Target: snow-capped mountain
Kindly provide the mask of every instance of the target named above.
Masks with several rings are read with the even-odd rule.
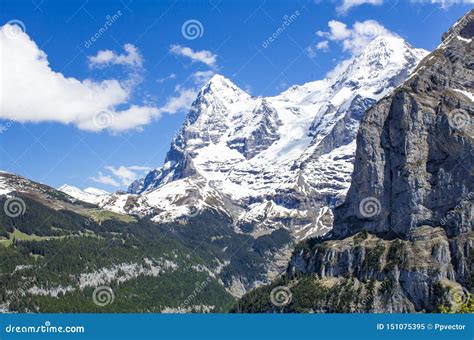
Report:
[[[389,36],[375,38],[359,56],[342,63],[325,79],[295,86],[276,96],[267,98],[251,96],[221,75],[215,75],[200,91],[180,131],[173,141],[163,166],[152,171],[144,178],[131,184],[127,194],[114,194],[99,204],[104,208],[127,213],[152,215],[154,221],[165,221],[196,213],[201,209],[215,209],[231,217],[235,222],[236,230],[257,235],[282,227],[289,229],[299,239],[327,232],[332,224],[331,208],[343,199],[349,187],[355,150],[355,139],[360,120],[367,108],[389,93],[405,79],[427,52],[410,46],[401,38]]]
[[[103,190],[91,187],[82,190],[76,187],[65,184],[65,185],[61,186],[58,190],[68,194],[76,199],[89,203],[94,204],[99,204],[110,196],[110,193]]]

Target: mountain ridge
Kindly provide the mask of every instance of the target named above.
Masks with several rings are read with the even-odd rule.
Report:
[[[348,190],[358,124],[365,110],[390,91],[405,78],[427,52],[410,46],[401,38],[392,36],[377,37],[358,57],[351,60],[345,70],[325,79],[291,87],[279,95],[265,98],[251,96],[222,75],[215,75],[200,90],[179,132],[172,142],[163,166],[152,171],[129,186],[127,196],[112,194],[109,199],[100,203],[103,208],[127,213],[149,215],[156,221],[167,221],[187,216],[191,211],[210,208],[232,217],[237,231],[258,235],[279,228],[287,228],[297,239],[328,232],[331,227],[331,209],[341,201]],[[164,187],[174,182],[173,188],[184,196],[175,195]],[[134,201],[126,207],[123,203]]]
[[[474,290],[474,240],[473,223],[474,201],[472,175],[474,156],[474,132],[472,125],[474,114],[474,102],[471,96],[474,92],[474,42],[474,9],[457,22],[444,36],[441,45],[424,59],[406,81],[366,111],[358,132],[353,179],[344,203],[335,209],[334,229],[322,237],[308,239],[297,245],[288,266],[286,274],[271,284],[248,293],[235,305],[234,312],[338,312],[361,313],[472,312],[472,294]],[[283,291],[282,287],[293,293],[289,303],[283,306],[273,305],[270,298],[275,290]]]

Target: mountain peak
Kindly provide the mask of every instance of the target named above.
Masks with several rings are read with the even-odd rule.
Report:
[[[471,125],[454,123],[454,115],[462,114],[469,121],[473,111],[469,97],[457,93],[472,93],[474,79],[469,61],[473,60],[472,38],[474,34],[474,12],[471,11],[453,25],[444,36],[442,44],[416,67],[417,79],[404,81],[399,89],[380,101],[371,109],[366,112],[357,139],[357,148],[353,173],[358,175],[353,177],[345,203],[336,209],[333,235],[346,236],[362,230],[386,236],[390,234],[399,238],[412,237],[414,229],[428,226],[444,228],[449,237],[472,230],[472,218],[466,218],[472,210],[471,200],[461,198],[472,191],[474,186],[469,173],[472,166],[472,158],[464,157],[473,151]],[[374,214],[366,214],[364,203],[378,211]],[[466,166],[460,167],[452,166],[463,158]]]
[[[198,95],[198,98],[204,96],[210,95],[214,97],[218,97],[230,103],[250,97],[247,93],[234,84],[232,81],[220,74],[216,74],[209,79],[209,80],[201,89]]]
[[[361,55],[366,55],[370,53],[373,53],[381,51],[392,51],[398,48],[406,49],[410,47],[403,38],[391,35],[382,35],[375,38],[366,46]]]
[[[401,61],[406,57],[406,53],[413,54],[428,54],[428,51],[422,49],[414,48],[402,38],[397,36],[391,35],[383,35],[377,37],[368,44],[365,48],[361,54],[357,59],[372,61],[372,60],[376,59],[379,61]],[[382,56],[382,60],[378,60],[381,58]]]
[[[373,94],[369,95],[374,99],[379,99],[383,93],[383,90],[394,86],[394,80],[406,78],[408,70],[413,69],[416,64],[428,54],[428,51],[422,49],[414,48],[402,38],[394,35],[385,35],[377,37],[367,45],[360,55],[349,60],[339,64],[329,76],[334,81],[333,89],[339,89],[346,87],[357,89],[364,88]]]
[[[232,89],[242,91],[242,90],[235,85],[232,81],[220,74],[216,74],[211,77],[203,87],[203,89],[210,88],[215,89],[213,90]]]
[[[86,202],[94,204],[98,204],[110,194],[103,190],[95,188],[90,187],[83,190],[71,185],[65,184],[58,188],[58,190],[67,194],[76,199]]]
[[[57,190],[65,193],[78,192],[82,192],[82,190],[77,187],[71,185],[65,184],[57,188]]]
[[[220,74],[214,74],[209,80],[207,83],[210,84],[225,84],[229,86],[230,85],[234,85],[229,79],[224,76]]]

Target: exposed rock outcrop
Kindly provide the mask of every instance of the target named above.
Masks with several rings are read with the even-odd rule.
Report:
[[[472,178],[474,169],[474,93],[474,43],[472,36],[474,29],[474,15],[472,11],[457,23],[444,37],[441,45],[421,62],[411,77],[391,95],[383,99],[366,113],[359,131],[352,183],[345,202],[335,213],[334,237],[344,237],[364,230],[384,236],[408,238],[412,229],[423,225],[442,226],[450,237],[470,231],[473,225],[474,182]]]
[[[452,305],[456,308],[468,299],[474,288],[474,246],[473,217],[474,183],[474,128],[474,9],[463,17],[444,35],[442,44],[423,60],[409,79],[367,111],[360,126],[351,185],[344,204],[335,209],[334,229],[322,238],[308,240],[297,247],[289,264],[287,275],[270,286],[247,294],[234,309],[239,312],[285,311],[290,312],[435,312],[441,306]],[[272,293],[284,286],[283,292],[290,297],[285,305],[272,303]]]
[[[345,203],[335,210],[334,226],[328,241],[308,243],[294,253],[288,272],[289,277],[300,274],[314,274],[321,280],[350,278],[356,282],[375,282],[383,288],[390,287],[390,296],[379,287],[370,295],[371,306],[353,300],[351,308],[355,311],[394,312],[436,311],[444,296],[443,291],[455,289],[465,295],[472,287],[473,210],[474,188],[473,174],[474,166],[474,101],[474,11],[470,11],[444,35],[442,44],[421,62],[411,77],[402,85],[367,111],[359,129],[353,178]],[[320,310],[334,310],[334,306],[327,305]]]

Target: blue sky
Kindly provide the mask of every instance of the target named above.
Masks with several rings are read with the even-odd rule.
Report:
[[[222,74],[253,95],[275,95],[291,85],[320,79],[341,61],[356,54],[360,36],[354,25],[358,21],[365,33],[390,31],[401,36],[414,46],[431,50],[439,44],[441,35],[461,16],[472,8],[472,4],[441,1],[415,2],[394,0],[282,1],[129,1],[58,1],[38,0],[14,1],[0,0],[0,24],[5,34],[0,37],[1,49],[10,53],[1,54],[0,123],[0,168],[57,187],[66,183],[83,188],[92,186],[111,191],[124,188],[135,177],[143,175],[148,169],[161,166],[172,138],[184,120],[190,102],[199,88],[213,72]],[[27,55],[40,56],[28,60]]]

